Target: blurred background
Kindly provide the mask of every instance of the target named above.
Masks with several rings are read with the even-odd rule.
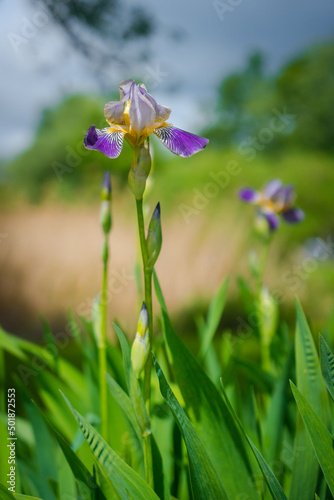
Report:
[[[238,275],[248,277],[248,254],[260,246],[252,232],[254,210],[238,201],[237,192],[243,186],[261,187],[269,180],[277,177],[296,186],[297,204],[306,212],[306,220],[298,226],[282,225],[272,241],[266,273],[266,284],[279,295],[284,317],[292,322],[294,295],[298,295],[316,328],[324,328],[333,309],[334,251],[333,187],[334,181],[334,3],[330,0],[312,2],[281,0],[148,1],[144,3],[127,0],[1,0],[0,7],[2,50],[0,54],[2,102],[0,143],[0,324],[7,330],[24,337],[41,338],[41,316],[46,318],[55,332],[66,329],[68,311],[89,317],[93,300],[100,288],[102,233],[99,224],[99,194],[103,171],[111,170],[113,186],[113,222],[109,287],[111,293],[110,314],[130,333],[135,327],[137,312],[136,262],[138,254],[135,203],[126,181],[132,153],[126,144],[120,157],[114,161],[83,148],[83,136],[91,124],[104,127],[103,106],[109,100],[118,99],[117,84],[128,77],[144,83],[157,101],[172,108],[171,121],[175,126],[207,136],[211,142],[204,152],[190,159],[180,159],[163,150],[153,137],[154,165],[145,202],[148,218],[159,200],[162,208],[163,247],[156,267],[170,312],[180,330],[191,333],[197,315],[206,310],[208,302],[224,277],[230,275],[229,300],[224,317],[225,327],[234,327],[241,310],[236,283]]]

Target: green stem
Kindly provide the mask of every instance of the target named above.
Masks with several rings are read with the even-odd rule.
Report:
[[[257,289],[258,304],[261,305],[261,295],[263,286],[264,276],[265,271],[268,258],[269,251],[271,240],[270,236],[265,242],[260,262],[260,270],[258,278]],[[269,372],[271,367],[270,346],[267,341],[263,336],[263,334],[260,330],[261,359],[261,362],[263,370]],[[261,310],[259,312],[261,315]]]
[[[3,349],[0,349],[0,411],[4,413],[5,413],[6,404],[5,402],[6,398],[5,393],[5,360],[4,353]]]
[[[143,391],[144,400],[149,414],[150,414],[151,377],[152,363],[152,358],[151,354],[153,335],[153,322],[152,299],[152,277],[153,269],[148,264],[148,254],[145,235],[145,229],[143,213],[143,199],[136,199],[137,216],[141,251],[143,266],[145,290],[145,301],[148,313],[149,321],[149,329],[150,351],[145,367]],[[153,487],[153,469],[152,458],[151,433],[143,437],[146,479],[149,484]]]
[[[105,374],[107,370],[106,348],[107,328],[107,302],[108,298],[107,291],[108,267],[108,236],[105,237],[103,252],[103,269],[102,284],[100,308],[101,317],[100,332],[100,337],[98,346],[99,360],[99,370],[100,392],[100,407],[101,429],[102,436],[108,443],[108,415],[107,382]]]
[[[260,261],[260,269],[258,277],[258,281],[257,286],[258,294],[260,294],[262,289],[266,267],[269,251],[271,240],[270,236],[265,242],[264,245],[263,250]]]

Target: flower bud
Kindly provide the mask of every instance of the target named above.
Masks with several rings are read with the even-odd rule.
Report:
[[[104,234],[108,235],[111,229],[112,223],[110,204],[111,200],[111,182],[110,175],[107,170],[104,175],[101,192],[101,200],[100,217],[100,221]]]
[[[142,199],[145,189],[146,185],[146,181],[150,172],[151,168],[151,157],[149,144],[149,140],[147,139],[139,146],[138,153],[138,158],[134,159],[130,170],[128,179],[130,188],[137,200],[138,199]]]
[[[154,211],[149,225],[147,237],[146,241],[147,245],[148,255],[148,264],[150,267],[154,265],[159,255],[161,249],[162,243],[161,219],[160,212],[160,203],[158,203]]]
[[[255,233],[260,239],[267,241],[270,235],[270,229],[268,223],[268,222],[264,216],[259,212],[257,212],[254,219],[254,225],[253,225]]]
[[[106,171],[104,174],[103,183],[102,181],[101,197],[101,201],[111,201],[111,180],[109,171]]]
[[[259,295],[257,307],[257,313],[260,332],[261,338],[262,343],[268,346],[271,344],[274,335],[276,331],[278,319],[278,308],[277,301],[271,295],[267,287],[263,286]]]
[[[139,315],[136,335],[134,341],[132,345],[131,354],[131,360],[134,372],[138,379],[146,363],[149,353],[150,346],[149,335],[149,323],[148,312],[144,301]]]

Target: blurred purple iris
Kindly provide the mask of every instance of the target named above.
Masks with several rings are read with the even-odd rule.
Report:
[[[301,222],[305,216],[304,212],[300,209],[294,206],[295,195],[293,185],[288,185],[284,186],[278,178],[269,182],[262,191],[258,191],[252,188],[244,187],[239,192],[239,198],[244,201],[259,207],[259,213],[267,219],[271,231],[275,231],[279,227],[280,221],[279,215],[281,215],[286,222],[293,224]]]
[[[189,157],[205,148],[209,141],[206,139],[176,128],[166,122],[171,112],[168,107],[158,104],[148,92],[143,84],[138,85],[132,80],[125,80],[119,84],[120,100],[108,102],[104,109],[104,114],[109,127],[97,130],[94,125],[90,127],[85,137],[84,142],[86,148],[100,151],[110,158],[117,158],[122,151],[124,138],[129,142],[132,147],[139,147],[150,134],[154,133],[169,150],[180,157]]]

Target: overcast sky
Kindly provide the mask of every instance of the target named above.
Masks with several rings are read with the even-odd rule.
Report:
[[[132,72],[140,73],[157,101],[172,108],[171,120],[176,126],[194,131],[203,125],[200,111],[213,100],[216,87],[223,76],[242,67],[248,55],[257,50],[263,51],[267,57],[268,71],[274,71],[288,60],[313,44],[334,38],[334,0],[213,0],[148,0],[140,3],[133,0],[121,0],[129,4],[145,6],[155,18],[158,28],[149,43],[152,56],[150,62],[122,71],[110,67],[109,76],[111,92],[120,80],[132,76]],[[35,27],[41,7],[38,3],[33,8],[29,0],[1,0],[0,7],[1,52],[0,56],[2,105],[0,128],[0,157],[5,157],[21,151],[28,146],[33,137],[43,108],[57,103],[68,92],[97,92],[97,82],[87,61],[71,49],[62,33],[48,21],[41,27]],[[179,39],[171,39],[170,34],[175,31],[184,32],[184,36]]]

